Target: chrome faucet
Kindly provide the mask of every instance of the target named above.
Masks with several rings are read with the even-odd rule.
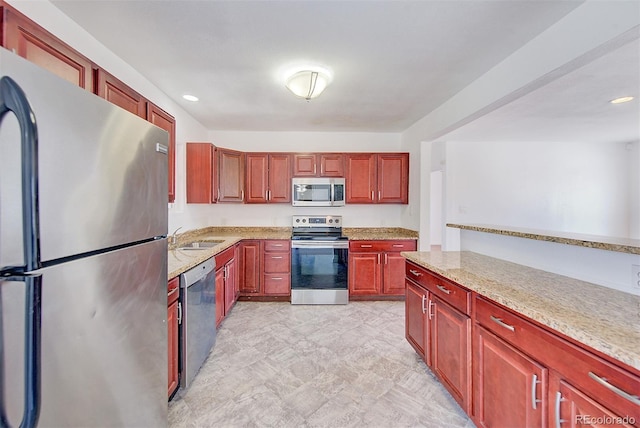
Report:
[[[173,233],[171,237],[170,243],[173,245],[175,245],[177,244],[177,240],[176,233],[183,227],[178,227]]]

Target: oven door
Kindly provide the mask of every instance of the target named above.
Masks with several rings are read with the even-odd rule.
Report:
[[[344,241],[292,241],[291,262],[291,304],[346,304],[348,300],[348,242]]]

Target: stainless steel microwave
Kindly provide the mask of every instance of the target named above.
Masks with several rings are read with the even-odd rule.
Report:
[[[327,178],[322,177],[318,178],[292,178],[292,206],[341,206],[345,205],[345,178]]]

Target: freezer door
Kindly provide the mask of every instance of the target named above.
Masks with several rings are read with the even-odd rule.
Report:
[[[167,248],[166,238],[148,243],[54,266],[41,270],[41,405],[38,426],[75,427],[134,426],[146,427],[165,426],[167,414],[167,302],[166,298],[167,268],[166,260]],[[0,331],[3,374],[0,385],[10,426],[19,426],[24,408],[24,357],[25,283],[0,279]]]
[[[42,261],[52,260],[125,244],[167,234],[168,199],[167,192],[167,154],[161,149],[169,144],[167,132],[132,114],[92,94],[61,79],[5,50],[0,50],[0,75],[10,75],[25,93],[36,117],[39,146],[39,176],[40,238]],[[0,266],[21,265],[22,249],[20,195],[20,137],[16,119],[8,113],[0,125],[0,158],[4,162],[0,172],[0,239]]]

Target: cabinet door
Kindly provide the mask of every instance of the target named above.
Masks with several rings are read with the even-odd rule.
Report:
[[[215,273],[215,292],[216,306],[215,304],[216,327],[219,327],[224,317],[225,313],[225,270],[224,266],[217,269]]]
[[[380,259],[381,253],[349,253],[348,286],[350,295],[377,295],[381,294],[381,276],[382,276]]]
[[[210,143],[186,143],[186,199],[187,203],[211,203],[215,202],[215,190],[218,186],[214,179],[215,175],[214,170],[214,146]]]
[[[260,270],[260,262],[261,248],[260,241],[244,241],[239,245],[240,256],[239,254],[240,264],[240,282],[239,287],[240,293],[251,294],[261,293]]]
[[[178,362],[178,356],[179,350],[178,345],[178,333],[179,329],[178,322],[178,306],[179,302],[177,300],[168,306],[167,318],[168,334],[168,396],[171,396],[178,386],[179,369]]]
[[[316,154],[293,154],[293,177],[312,177],[317,175]]]
[[[408,153],[401,153],[393,154],[379,153],[377,156],[377,203],[397,203],[408,204],[408,175],[409,157]]]
[[[478,326],[476,336],[476,352],[474,356],[474,416],[478,424],[483,427],[541,427],[545,425],[547,409],[547,401],[544,395],[547,390],[548,370],[542,366],[482,327]]]
[[[633,416],[627,415],[618,415],[603,406],[595,400],[589,397],[570,384],[562,380],[558,382],[556,394],[550,397],[554,401],[554,410],[551,422],[552,426],[561,426],[566,428],[589,427],[627,427],[631,428],[633,423],[639,422]]]
[[[3,41],[5,48],[51,72],[64,79],[89,91],[93,91],[93,85],[92,64],[90,60],[83,56],[42,28],[21,14],[4,6]]]
[[[426,314],[428,297],[428,291],[406,279],[405,319],[405,336],[407,340],[421,357],[426,361],[426,351],[428,348],[428,339],[427,318]]]
[[[452,308],[436,297],[432,295],[429,304],[431,331],[431,351],[432,369],[466,412],[471,413],[471,370],[470,366],[471,358],[471,319],[466,315]]]
[[[142,118],[147,119],[146,99],[118,79],[102,69],[96,69],[96,80],[95,93],[102,98]]]
[[[268,199],[268,184],[269,180],[268,161],[268,154],[246,153],[246,175],[245,179],[246,191],[245,203],[266,203]]]
[[[344,177],[344,158],[343,154],[339,153],[324,153],[319,155],[320,171],[320,176],[329,177]]]
[[[218,181],[219,185],[218,198],[218,202],[243,202],[244,198],[244,169],[245,165],[244,158],[244,154],[240,152],[221,148],[217,148],[218,156]]]
[[[291,156],[288,154],[270,154],[269,157],[268,174],[269,178],[268,185],[268,203],[291,203]]]
[[[406,259],[400,255],[400,252],[387,252],[382,254],[384,264],[383,271],[382,292],[386,295],[396,295],[400,296],[405,294],[405,281],[404,277],[405,273],[405,265]]]
[[[376,181],[376,163],[374,154],[347,154],[346,159],[346,203],[375,203]]]
[[[158,127],[167,131],[169,135],[168,160],[168,202],[173,203],[175,200],[175,188],[176,138],[176,125],[175,118],[157,106],[150,102],[147,102],[147,120]]]
[[[237,263],[235,259],[233,259],[225,265],[226,272],[225,285],[225,293],[224,312],[225,316],[228,315],[236,300],[237,276]]]

